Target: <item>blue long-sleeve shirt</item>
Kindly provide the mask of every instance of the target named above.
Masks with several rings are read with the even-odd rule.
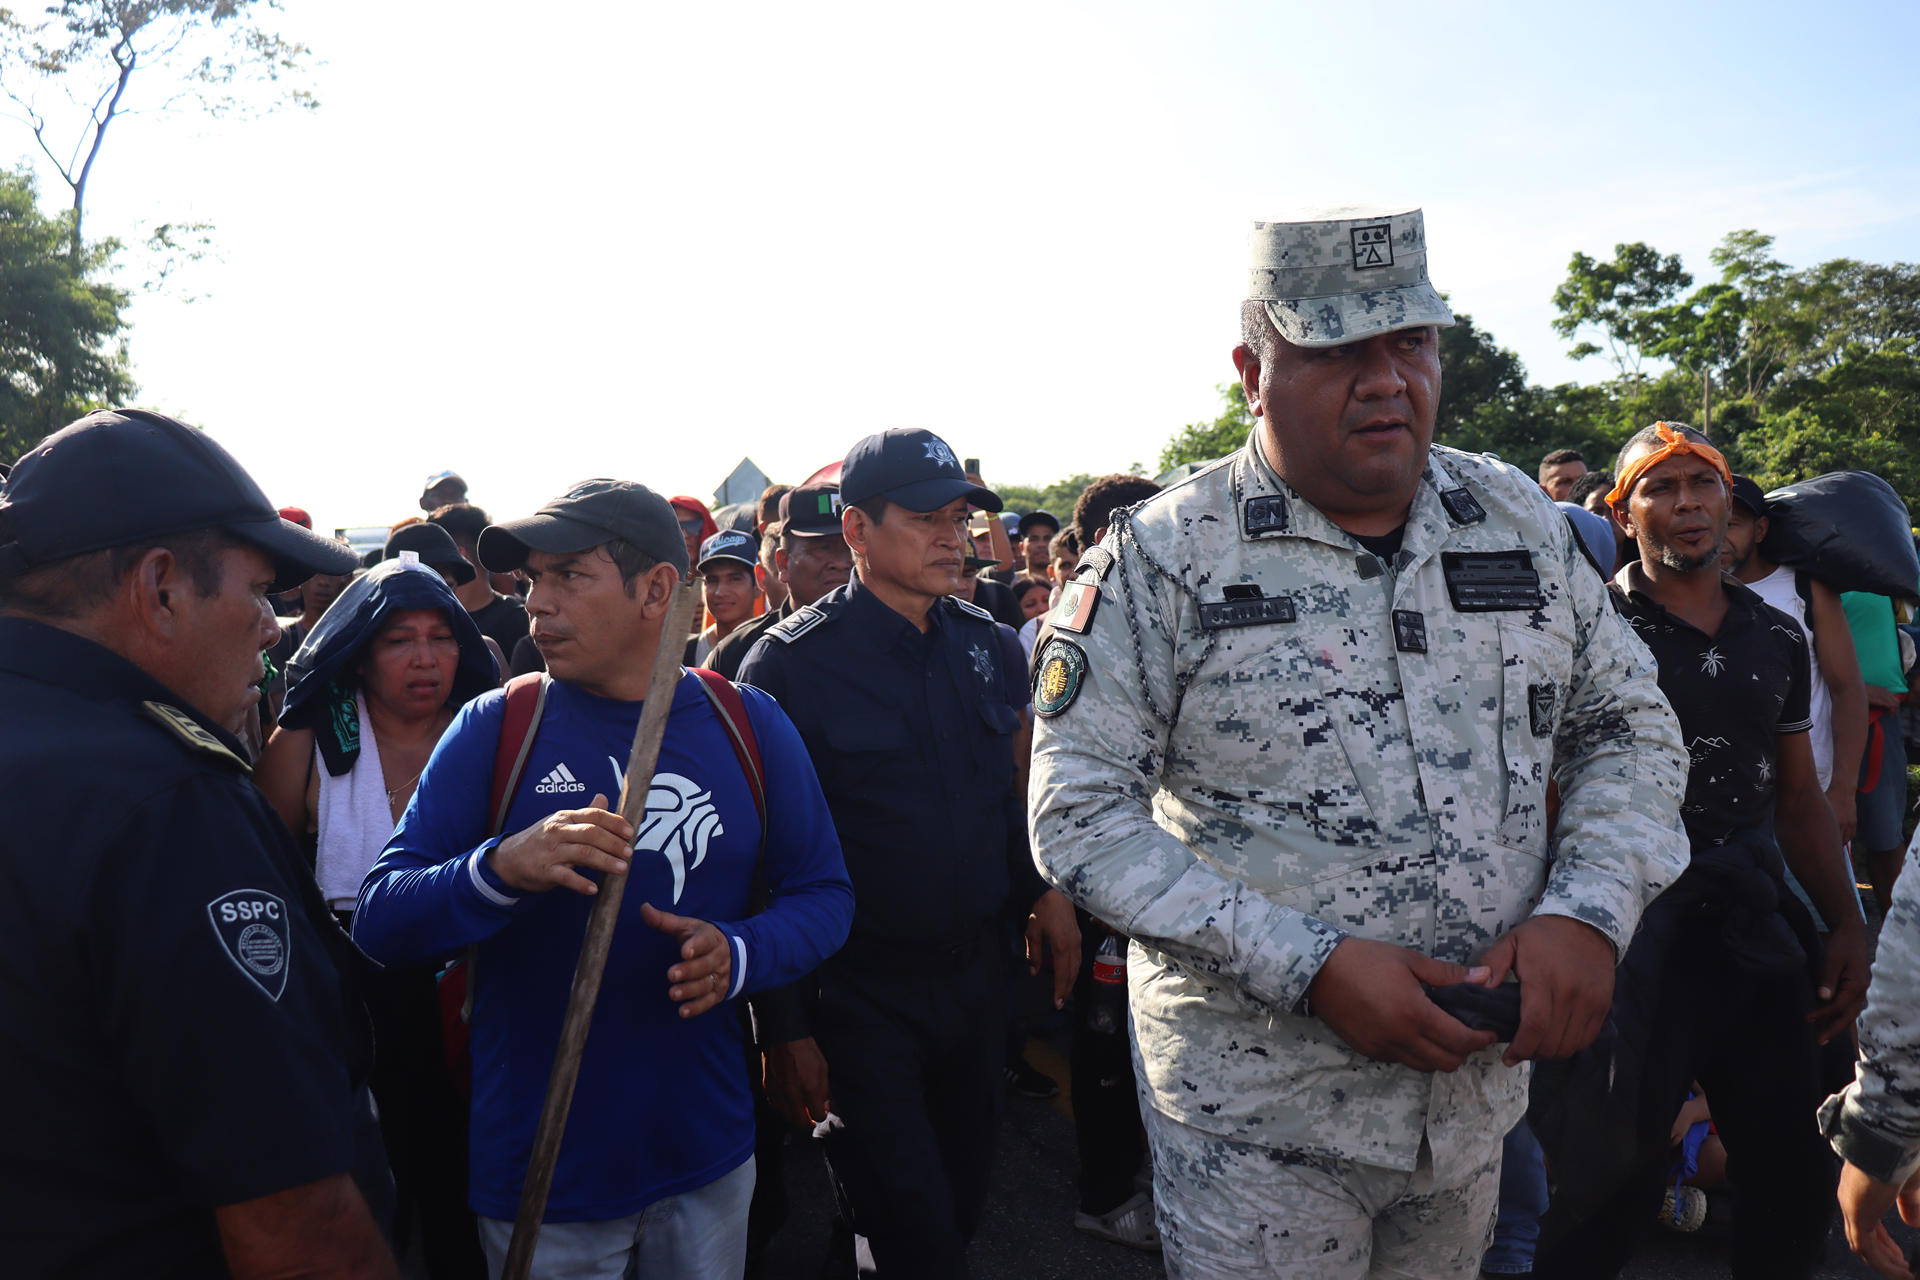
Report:
[[[809,756],[786,714],[760,690],[741,689],[764,765],[768,816],[763,869],[772,900],[757,916],[747,912],[763,832],[751,791],[719,717],[692,676],[683,676],[676,692],[586,1049],[547,1212],[548,1222],[593,1221],[629,1216],[657,1200],[705,1185],[743,1163],[753,1148],[754,1124],[737,1017],[727,1005],[684,1020],[668,997],[667,969],[679,959],[677,942],[642,923],[640,904],[715,923],[732,947],[733,996],[791,981],[815,967],[846,940],[854,902],[837,837]],[[524,894],[508,887],[492,869],[488,803],[505,697],[496,691],[467,704],[438,744],[394,836],[363,884],[354,919],[354,940],[380,964],[411,964],[479,944],[473,976],[471,1202],[476,1211],[495,1218],[513,1218],[592,898],[566,889]],[[524,830],[557,810],[586,807],[597,793],[616,798],[642,704],[602,699],[555,680],[508,816],[506,835]]]

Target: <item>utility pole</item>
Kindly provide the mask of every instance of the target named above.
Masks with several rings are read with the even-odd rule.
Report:
[[[1703,433],[1710,434],[1711,420],[1711,402],[1710,369],[1703,367],[1702,379],[1703,385],[1703,419],[1701,429]]]

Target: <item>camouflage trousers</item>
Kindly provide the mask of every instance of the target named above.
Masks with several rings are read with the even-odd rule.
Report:
[[[1183,1124],[1145,1104],[1143,1112],[1153,1157],[1156,1215],[1169,1280],[1399,1280],[1473,1280],[1490,1239],[1497,1209],[1501,1145],[1499,1134],[1489,1138],[1485,1159],[1455,1185],[1434,1186],[1430,1156],[1423,1144],[1417,1169],[1409,1172],[1264,1148],[1221,1138]]]

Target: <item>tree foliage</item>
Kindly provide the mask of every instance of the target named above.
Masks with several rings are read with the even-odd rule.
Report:
[[[1162,450],[1158,461],[1161,471],[1184,465],[1209,462],[1232,453],[1245,443],[1255,420],[1249,409],[1243,385],[1237,381],[1216,386],[1222,401],[1222,410],[1213,420],[1186,424]]]
[[[80,255],[87,194],[93,172],[112,124],[127,114],[189,108],[217,117],[271,109],[285,103],[313,109],[318,101],[296,81],[310,53],[307,47],[279,36],[257,20],[281,8],[281,0],[56,0],[37,22],[24,22],[0,8],[0,90],[19,108],[39,147],[70,189],[73,218],[68,248]]]
[[[51,431],[103,404],[124,403],[134,392],[124,340],[126,294],[100,279],[116,246],[111,241],[84,247],[77,264],[70,252],[71,213],[50,217],[39,211],[35,183],[29,174],[0,171],[0,458],[11,463]]]

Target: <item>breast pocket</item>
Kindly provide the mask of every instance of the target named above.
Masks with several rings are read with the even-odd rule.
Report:
[[[1183,699],[1178,729],[1169,747],[1166,778],[1177,802],[1168,810],[1197,837],[1210,828],[1216,834],[1242,827],[1276,832],[1282,840],[1209,839],[1210,852],[1231,872],[1268,891],[1285,891],[1374,857],[1382,835],[1354,753],[1373,750],[1355,711],[1366,699],[1352,699],[1319,650],[1284,629],[1275,629],[1267,644],[1195,679]],[[1240,855],[1257,849],[1264,862],[1250,865]],[[1273,866],[1276,846],[1289,851]]]
[[[973,735],[975,762],[987,787],[1011,787],[1013,779],[1013,760],[1012,739],[1021,722],[1018,713],[1004,702],[983,698],[976,705],[981,730]]]
[[[1545,857],[1548,838],[1546,795],[1552,767],[1554,742],[1568,693],[1567,681],[1571,668],[1572,642],[1553,633],[1514,623],[1502,623],[1499,631],[1502,668],[1501,749],[1506,773],[1505,798],[1496,840],[1505,846]]]

